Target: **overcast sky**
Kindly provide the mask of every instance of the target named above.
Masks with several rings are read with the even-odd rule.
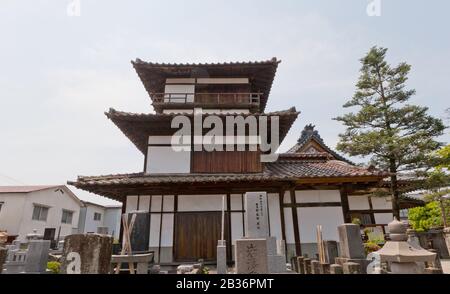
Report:
[[[256,1],[199,1],[169,1],[53,0],[43,1],[0,0],[0,185],[35,184],[63,184],[79,175],[95,175],[143,171],[143,156],[125,136],[103,114],[109,107],[132,112],[152,112],[149,98],[130,63],[135,58],[157,62],[211,62],[265,60],[276,56],[281,61],[267,107],[268,111],[280,110],[295,106],[301,113],[281,147],[283,151],[295,143],[304,125],[314,123],[327,144],[334,147],[343,127],[332,118],[344,112],[341,106],[352,96],[360,65],[358,61],[374,44],[389,48],[387,60],[394,64],[405,61],[413,65],[408,86],[418,90],[412,102],[428,106],[431,114],[444,118],[446,108],[450,107],[450,16],[450,1],[393,1],[381,0],[381,16],[368,16],[366,9],[370,0],[301,1],[297,0]],[[109,200],[70,187],[81,198],[103,203]],[[441,141],[449,142],[448,131]],[[80,15],[76,16],[78,2]]]

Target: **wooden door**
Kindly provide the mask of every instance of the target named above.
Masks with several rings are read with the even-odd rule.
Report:
[[[202,258],[205,261],[215,261],[216,259],[217,242],[220,238],[221,232],[221,212],[190,212],[188,213],[177,213],[175,216],[175,231],[174,260],[180,262],[197,261]],[[228,241],[228,232],[227,217],[225,217],[225,237]]]

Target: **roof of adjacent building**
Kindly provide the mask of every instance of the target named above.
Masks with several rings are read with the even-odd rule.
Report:
[[[32,185],[26,186],[28,185],[25,185],[21,186],[0,186],[0,193],[27,193],[39,191],[48,189],[53,188],[61,187],[63,185]]]
[[[148,174],[142,173],[122,174],[98,176],[79,176],[76,182],[67,182],[75,187],[91,191],[109,197],[116,198],[121,189],[135,185],[143,188],[153,186],[172,184],[202,184],[252,182],[283,182],[308,183],[315,179],[320,179],[324,182],[349,182],[353,183],[362,182],[378,182],[389,174],[383,171],[355,166],[342,161],[330,160],[327,154],[298,154],[294,156],[290,154],[280,154],[279,159],[275,162],[264,164],[264,171],[260,173],[232,173],[224,174],[220,173],[212,174],[206,174],[202,173],[194,174]]]
[[[132,61],[134,67],[146,90],[150,96],[154,93],[163,93],[165,84],[167,78],[182,78],[229,77],[237,78],[238,77],[245,77],[249,79],[254,91],[262,93],[260,111],[264,112],[278,65],[281,61],[274,58],[264,61],[242,62],[208,63],[160,63],[146,62],[139,59]]]
[[[355,164],[339,154],[329,147],[325,143],[319,134],[314,125],[310,124],[305,126],[296,144],[286,152],[288,153],[307,152],[307,153],[320,152],[327,152],[333,157],[338,160],[344,161],[350,164]]]
[[[176,130],[171,127],[171,122],[173,118],[179,115],[184,115],[188,117],[193,117],[193,113],[176,114],[172,113],[168,114],[164,113],[158,113],[154,114],[150,113],[133,113],[117,111],[111,108],[108,112],[105,113],[108,118],[112,120],[117,127],[124,133],[143,154],[147,153],[148,141],[148,136],[172,136]],[[262,117],[268,117],[268,129],[270,129],[270,125],[271,117],[279,117],[279,139],[281,143],[287,134],[292,125],[300,113],[294,107],[287,110],[267,113],[251,113],[245,114],[239,113],[231,114],[227,113],[227,114],[222,113],[216,114],[213,113],[203,114],[204,117],[211,115],[222,117],[233,115],[245,117],[249,116]]]

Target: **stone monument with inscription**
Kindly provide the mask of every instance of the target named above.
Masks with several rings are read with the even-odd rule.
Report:
[[[78,234],[76,235],[69,235],[64,240],[64,245],[61,268],[61,273],[66,274],[106,274],[110,272],[110,268],[112,251],[112,246],[113,238],[107,235],[91,234]]]
[[[256,274],[279,273],[286,272],[286,258],[284,254],[284,243],[274,237],[269,236],[269,227],[267,203],[267,192],[247,192],[245,196],[244,206],[245,210],[245,237],[236,241],[236,248],[235,252],[236,258],[236,273],[241,274]]]

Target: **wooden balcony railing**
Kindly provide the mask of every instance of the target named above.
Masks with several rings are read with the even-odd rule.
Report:
[[[154,93],[151,95],[153,103],[154,104],[160,105],[172,103],[183,104],[212,105],[244,105],[259,106],[262,93]]]

